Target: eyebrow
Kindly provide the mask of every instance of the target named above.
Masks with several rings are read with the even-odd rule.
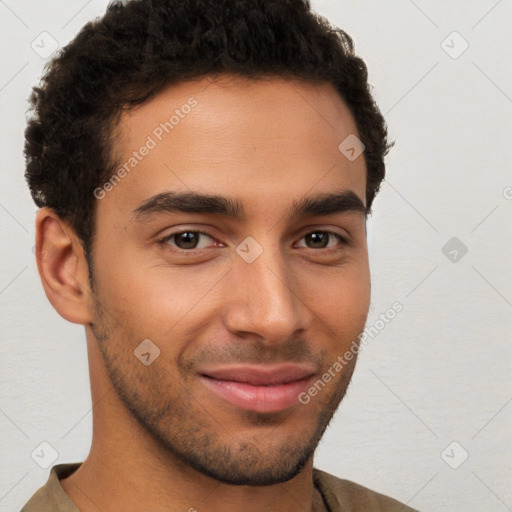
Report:
[[[192,192],[169,192],[158,194],[147,199],[132,212],[136,221],[147,220],[157,214],[181,212],[187,213],[221,215],[239,220],[246,220],[247,216],[243,204],[240,200],[216,195],[211,195]],[[354,213],[367,215],[367,209],[361,199],[352,190],[343,190],[335,193],[326,193],[302,198],[293,202],[287,213],[288,220],[294,220],[302,217],[325,216],[340,213]]]

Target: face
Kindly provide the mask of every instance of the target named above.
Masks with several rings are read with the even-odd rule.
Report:
[[[371,296],[364,211],[366,178],[364,155],[348,159],[337,147],[357,130],[350,112],[332,86],[274,79],[251,81],[225,76],[205,78],[169,88],[123,117],[117,146],[122,170],[97,192],[96,238],[93,249],[95,297],[93,331],[114,388],[125,407],[169,455],[201,473],[232,484],[266,485],[290,480],[309,460],[344,394],[355,366],[356,357],[336,365],[364,328]]]

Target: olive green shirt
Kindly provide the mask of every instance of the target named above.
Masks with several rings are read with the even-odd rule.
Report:
[[[419,512],[389,497],[347,480],[341,479],[317,469],[313,469],[313,478],[314,484],[322,496],[327,512]],[[76,506],[62,488],[59,480],[71,475],[82,463],[69,463],[54,466],[51,470],[47,483],[37,491],[23,508],[21,512],[80,512]]]

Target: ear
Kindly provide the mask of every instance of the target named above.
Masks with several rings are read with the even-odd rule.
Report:
[[[84,252],[79,239],[73,229],[54,212],[50,209],[45,207],[38,211],[36,217],[36,257],[38,270],[46,296],[57,312],[68,321],[79,324],[89,324],[92,320],[91,310],[92,296],[89,284],[88,267]]]

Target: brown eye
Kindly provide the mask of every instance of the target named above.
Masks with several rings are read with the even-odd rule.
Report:
[[[305,236],[306,243],[311,243],[313,246],[313,248],[320,248],[320,249],[324,248],[328,245],[329,239],[329,234],[322,232],[318,232],[314,233],[311,233]]]
[[[192,249],[196,248],[199,238],[198,234],[194,232],[184,232],[173,236],[176,244],[180,249]]]
[[[341,245],[346,245],[346,240],[340,235],[336,233],[328,231],[317,231],[306,234],[303,238],[306,242],[307,247],[313,249],[323,249],[328,248],[329,243],[333,238],[339,242],[341,242]]]
[[[162,243],[175,247],[180,250],[191,250],[200,249],[208,246],[199,247],[200,242],[202,237],[205,237],[211,240],[213,238],[206,233],[201,231],[191,231],[184,231],[173,233],[169,235],[162,239]]]

